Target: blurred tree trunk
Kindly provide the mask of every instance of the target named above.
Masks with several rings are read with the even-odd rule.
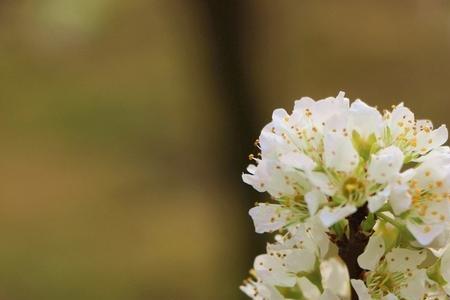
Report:
[[[234,199],[235,205],[245,213],[259,197],[251,188],[242,183],[240,174],[244,171],[248,162],[248,155],[255,150],[253,143],[259,135],[261,125],[256,116],[257,110],[253,109],[257,106],[255,92],[250,88],[249,79],[245,73],[245,63],[243,55],[245,46],[242,42],[245,38],[244,30],[251,21],[249,4],[238,0],[222,1],[194,0],[205,22],[203,27],[207,38],[211,58],[210,63],[210,72],[216,81],[218,93],[216,99],[217,105],[225,115],[224,119],[228,121],[224,132],[229,135],[223,137],[221,146],[223,151],[227,156],[222,160],[226,178],[240,193],[241,197]],[[262,251],[263,247],[262,239],[257,236],[253,230],[247,230],[243,238],[249,243],[247,249],[243,249],[242,255],[248,257],[249,262],[253,260],[256,253]],[[249,266],[242,266],[248,270]]]

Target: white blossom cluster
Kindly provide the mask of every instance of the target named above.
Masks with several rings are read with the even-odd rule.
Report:
[[[254,222],[257,233],[275,233],[275,243],[267,245],[267,253],[256,257],[251,278],[245,281],[240,289],[255,300],[284,299],[332,300],[349,298],[350,283],[361,300],[382,299],[430,300],[450,298],[450,148],[444,145],[448,137],[448,131],[444,125],[435,129],[430,121],[417,119],[402,103],[382,113],[358,99],[351,103],[341,91],[337,96],[316,101],[306,96],[296,101],[292,114],[278,108],[273,112],[272,121],[264,127],[257,142],[260,153],[250,158],[254,161],[243,175],[243,180],[258,191],[270,193],[270,200],[256,205],[249,213]],[[368,240],[365,250],[356,260],[363,272],[358,278],[350,278],[344,263],[339,257],[337,242],[341,239],[352,239],[348,218],[362,209],[366,214],[358,229]]]

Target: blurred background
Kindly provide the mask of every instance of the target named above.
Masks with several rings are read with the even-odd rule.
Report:
[[[450,2],[433,0],[412,1],[295,1],[243,0],[215,1],[191,0],[0,0],[0,300],[151,300],[244,299],[238,289],[256,254],[262,252],[265,238],[256,235],[247,212],[254,202],[266,198],[241,183],[240,174],[246,165],[259,131],[277,107],[292,108],[294,100],[304,95],[322,99],[344,90],[351,99],[360,98],[383,109],[404,100],[421,118],[431,118],[436,124],[449,123],[450,83]]]

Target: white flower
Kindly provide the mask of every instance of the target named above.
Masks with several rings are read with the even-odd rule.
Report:
[[[417,160],[418,166],[401,173],[396,165],[396,171],[389,174],[389,180],[383,190],[368,198],[368,206],[371,212],[376,212],[387,202],[389,203],[393,214],[397,216],[400,222],[405,222],[407,227],[411,233],[422,246],[427,246],[440,236],[440,243],[446,244],[448,240],[441,240],[448,235],[442,233],[450,224],[450,153],[447,148],[438,148]],[[383,175],[388,174],[386,171]]]
[[[433,131],[433,124],[427,120],[418,120],[416,121],[413,113],[401,103],[390,113],[388,112],[385,116],[386,122],[386,133],[382,139],[388,144],[393,144],[401,148],[405,154],[413,158],[423,155],[434,149],[435,149],[444,144],[448,138],[448,133],[447,129],[444,125]]]
[[[407,217],[407,227],[421,245],[427,246],[443,233],[450,223],[450,200],[449,196],[450,188],[450,153],[439,153],[430,153],[428,158],[424,159],[416,169],[416,174],[409,183],[409,193],[412,198],[412,206]]]
[[[267,254],[260,255],[255,260],[254,265],[254,269],[258,277],[265,283],[278,286],[291,287],[297,283],[297,274],[311,272],[315,267],[318,259],[324,256],[328,251],[329,241],[324,228],[318,223],[311,219],[310,221],[290,227],[287,234],[275,244],[268,244],[267,249]]]
[[[388,293],[387,295],[377,298],[373,298],[370,294],[368,289],[362,280],[351,279],[351,283],[353,287],[357,293],[359,300],[373,300],[377,299],[388,300],[398,300],[398,297],[391,293]]]
[[[363,281],[357,280],[352,280],[352,284],[361,299],[385,299],[382,295],[392,294],[389,299],[395,296],[399,298],[403,298],[413,300],[422,300],[427,291],[426,284],[427,280],[426,270],[418,267],[424,262],[427,253],[423,250],[413,250],[402,248],[394,248],[384,256],[384,251],[380,252],[384,247],[384,243],[381,237],[372,236],[364,253],[357,259],[361,267],[370,270],[366,275],[366,285]],[[372,254],[373,261],[369,261]]]
[[[318,101],[305,97],[295,102],[294,111],[290,114],[283,109],[276,109],[273,113],[271,122],[264,127],[258,140],[261,153],[254,159],[256,164],[249,166],[247,174],[243,174],[243,180],[261,192],[269,192],[274,199],[287,198],[302,198],[303,204],[307,205],[307,215],[314,215],[322,212],[324,223],[330,226],[354,212],[356,208],[368,201],[371,211],[377,211],[388,201],[395,214],[399,215],[410,208],[412,198],[408,184],[408,178],[412,173],[408,171],[401,173],[403,161],[420,160],[421,156],[439,148],[446,141],[447,133],[445,126],[433,131],[431,122],[421,120],[415,121],[413,113],[401,104],[383,115],[375,108],[369,106],[359,99],[351,104],[341,91],[337,97],[331,97]]]
[[[252,273],[256,280],[248,280],[241,288],[247,295],[258,300],[281,299],[334,300],[346,298],[349,286],[348,272],[333,257],[337,252],[336,246],[331,244],[330,237],[340,247],[356,236],[371,235],[363,253],[356,260],[365,271],[361,278],[352,278],[351,283],[362,300],[418,300],[443,299],[450,295],[450,256],[449,251],[450,231],[450,148],[443,146],[449,134],[445,125],[435,129],[429,120],[416,120],[413,113],[402,104],[382,113],[358,99],[352,103],[341,92],[336,96],[316,101],[306,96],[296,101],[292,113],[280,108],[273,112],[271,122],[264,127],[257,142],[260,153],[249,156],[252,161],[242,179],[258,191],[270,194],[270,202],[260,204],[248,211],[254,222],[256,233],[277,232],[276,242],[267,245],[267,253],[256,257]]]
[[[277,299],[285,299],[279,288],[295,291],[296,289],[300,289],[305,299],[318,300],[339,300],[338,295],[342,295],[343,291],[336,283],[332,283],[335,279],[329,277],[334,274],[341,274],[345,269],[338,265],[332,260],[325,261],[324,259],[328,252],[330,244],[327,233],[327,229],[317,220],[309,218],[306,222],[287,227],[287,233],[283,236],[277,236],[275,243],[267,245],[267,254],[263,254],[256,257],[254,263],[253,274],[257,280],[246,280],[241,288],[241,290],[254,299],[260,300]],[[317,286],[317,282],[312,282],[307,278],[307,274],[319,274],[320,286],[325,287],[322,293]],[[330,289],[336,290],[337,294]]]

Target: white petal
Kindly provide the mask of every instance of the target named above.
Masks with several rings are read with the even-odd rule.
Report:
[[[242,176],[242,181],[250,185],[255,188],[258,192],[264,192],[267,190],[264,188],[264,184],[262,182],[258,180],[258,178],[253,175],[243,173]]]
[[[372,297],[371,297],[367,288],[365,284],[362,280],[359,280],[351,279],[351,283],[358,296],[359,300],[372,300]]]
[[[314,161],[309,157],[302,153],[292,152],[290,152],[285,154],[280,157],[280,161],[284,164],[294,168],[299,169],[305,171],[309,171],[313,169],[316,165]]]
[[[298,111],[302,112],[307,109],[311,110],[312,111],[314,110],[316,103],[312,98],[308,97],[303,97],[300,99],[295,101],[294,110],[294,111]]]
[[[412,203],[412,198],[410,194],[409,193],[409,187],[406,185],[402,185],[400,186],[395,186],[391,191],[389,199],[392,208],[395,215],[399,215],[401,214],[410,208]]]
[[[244,174],[243,179],[245,182],[251,184],[256,190],[269,192],[272,196],[277,198],[284,195],[287,196],[293,196],[297,194],[297,191],[292,183],[293,182],[305,181],[304,176],[298,172],[288,172],[290,170],[282,169],[278,161],[268,159],[261,160],[258,160],[258,165],[254,170],[254,174]]]
[[[373,133],[378,136],[381,130],[382,126],[382,117],[378,110],[366,104],[359,99],[352,103],[350,110],[350,121],[352,129],[357,131],[361,136],[366,137]]]
[[[450,147],[446,146],[442,146],[434,149],[425,155],[421,156],[414,161],[419,162],[423,162],[435,159],[436,158],[446,160],[450,155]]]
[[[447,141],[448,137],[448,130],[444,124],[437,129],[430,132],[428,131],[421,131],[417,134],[416,141],[416,151],[422,154],[424,154],[433,149],[438,147],[442,145]]]
[[[442,257],[450,244],[449,242],[450,240],[450,224],[449,222],[448,226],[449,227],[437,237],[433,240],[433,242],[428,245],[427,248],[431,251],[432,251],[433,255],[437,257]],[[418,242],[416,247],[420,247],[421,246]]]
[[[275,300],[284,300],[285,298],[273,287],[269,285],[267,285],[261,282],[252,282],[252,281],[240,287],[241,291],[242,291],[251,298],[255,300],[262,300],[266,299]]]
[[[264,282],[271,285],[290,287],[294,286],[296,283],[296,277],[294,274],[288,273],[286,268],[282,264],[281,259],[265,254],[264,255],[260,255],[255,258],[254,267],[256,273],[259,278]]]
[[[280,109],[275,109],[272,114],[272,120],[279,123],[283,122],[289,119],[290,116],[289,115],[286,111],[287,110],[283,109],[279,108]]]
[[[307,203],[308,209],[310,215],[313,216],[315,215],[320,205],[326,203],[326,196],[321,192],[317,190],[315,190],[308,192],[305,196],[305,202]]]
[[[281,136],[275,134],[270,131],[272,127],[274,126],[270,124],[264,128],[259,137],[259,144],[261,149],[262,157],[263,159],[268,158],[276,158],[278,153],[282,148],[285,144],[285,142],[282,138]],[[266,129],[266,127],[270,127],[270,129]]]
[[[420,251],[401,248],[394,248],[386,255],[386,259],[389,272],[403,272],[415,270],[426,258],[426,254],[425,250],[420,250]]]
[[[432,147],[435,148],[442,145],[446,143],[448,139],[448,130],[445,125],[441,125],[438,129],[434,130],[433,133],[432,137],[433,141]]]
[[[390,293],[388,294],[381,299],[385,300],[398,300],[398,297],[393,294]]]
[[[403,164],[404,156],[402,151],[398,148],[394,146],[391,146],[380,151],[376,155],[372,155],[371,161],[369,165],[368,171],[368,175],[370,179],[374,180],[375,182],[383,184],[388,182],[398,175]]]
[[[323,132],[328,133],[332,132],[337,133],[343,133],[348,132],[348,114],[344,113],[336,114],[336,113],[324,122],[325,124],[323,131]]]
[[[444,181],[449,173],[450,159],[450,155],[437,151],[431,151],[422,162],[416,169],[415,179],[418,181],[418,188],[427,188],[429,184],[433,184],[437,181]]]
[[[395,180],[400,182],[400,185],[408,182],[412,179],[413,179],[416,174],[416,170],[414,169],[409,169],[400,174],[398,178]]]
[[[331,226],[350,215],[356,212],[357,208],[355,206],[351,205],[345,205],[345,206],[333,208],[327,207],[325,207],[320,211],[319,216],[324,226],[329,227]]]
[[[382,256],[384,256],[385,250],[385,244],[383,238],[379,236],[372,235],[364,251],[357,259],[359,266],[364,269],[369,270],[374,270]]]
[[[317,218],[310,218],[305,224],[305,231],[308,236],[312,241],[315,246],[319,249],[319,257],[325,257],[328,251],[330,246],[330,242],[329,238],[327,234],[328,228],[324,227],[321,221]]]
[[[258,206],[254,207],[249,210],[249,214],[252,218],[255,226],[255,230],[257,233],[272,232],[281,228],[286,225],[288,216],[290,215],[290,210],[286,209],[280,205],[272,204],[259,204]]]
[[[346,265],[342,261],[342,260],[336,257],[334,257],[327,260],[322,260],[320,266],[320,271],[322,278],[323,288],[326,290],[330,290],[340,297],[345,298],[350,292],[350,280]],[[339,280],[335,279],[339,278]]]
[[[297,249],[293,250],[281,251],[279,252],[286,255],[283,260],[286,266],[287,270],[294,273],[304,272],[308,272],[312,271],[315,265],[316,257],[314,253],[308,250],[304,249]]]
[[[397,106],[396,106],[392,112],[390,120],[390,128],[392,136],[395,140],[400,134],[405,133],[411,131],[415,124],[415,120],[414,115],[409,109],[402,104]]]
[[[368,205],[369,211],[373,213],[379,210],[386,202],[390,194],[390,190],[386,188],[386,189],[383,190],[372,196],[368,198]]]
[[[339,299],[331,290],[325,289],[324,293],[320,296],[319,300],[339,300]]]
[[[419,225],[411,222],[407,222],[407,228],[416,239],[422,246],[426,246],[428,245],[445,230],[445,228],[444,224],[437,224],[431,225],[427,224]]]
[[[350,172],[354,170],[357,165],[359,161],[359,156],[352,144],[350,138],[345,136],[341,134],[330,133],[325,135],[324,142],[324,158],[325,164],[328,168],[332,168],[338,171],[346,172]]]
[[[423,268],[414,273],[412,277],[409,278],[407,284],[403,286],[400,290],[400,295],[406,299],[411,300],[423,300],[426,289],[425,285],[427,277],[426,272]]]
[[[248,283],[241,286],[240,285],[240,290],[246,294],[246,295],[255,300],[256,300],[259,293],[259,290],[255,283],[251,282],[253,283]]]
[[[418,119],[416,122],[416,126],[418,131],[429,131],[433,130],[433,124],[430,120],[422,119]]]
[[[347,115],[349,108],[349,99],[344,97],[346,93],[340,92],[336,98],[332,97],[329,97],[325,99],[317,101],[316,106],[317,112],[315,118],[317,121],[317,123],[327,122],[333,115],[340,114]]]
[[[333,196],[336,192],[337,188],[333,185],[327,175],[323,173],[319,172],[308,172],[307,177],[311,183],[313,185],[319,189],[320,191],[329,196]]]
[[[309,280],[305,277],[302,277],[298,279],[298,283],[300,287],[302,293],[305,298],[309,300],[315,300],[319,299],[321,294],[320,291],[316,285],[315,285]]]

